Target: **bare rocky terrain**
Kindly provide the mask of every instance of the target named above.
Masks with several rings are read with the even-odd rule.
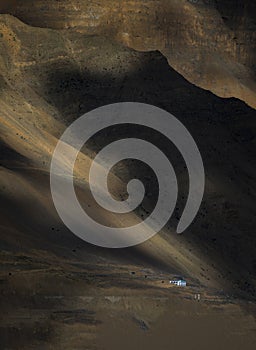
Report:
[[[191,82],[222,97],[236,97],[255,107],[255,95],[256,91],[255,80],[255,53],[256,25],[255,18],[256,6],[254,2],[249,0],[238,1],[234,0],[142,0],[138,1],[124,0],[118,2],[114,0],[86,1],[81,0],[71,1],[28,0],[8,2],[6,11],[13,14],[25,22],[34,26],[58,29],[68,29],[91,35],[94,34],[108,36],[130,47],[140,51],[147,51],[158,50],[165,56],[172,67]]]
[[[254,104],[254,22],[250,15],[254,5],[247,5],[242,16],[217,2],[191,4],[187,1],[159,2],[145,1],[133,2],[123,1],[118,8],[111,1],[101,2],[31,1],[23,2],[15,1],[6,3],[3,12],[13,13],[0,15],[0,42],[1,194],[1,224],[0,228],[1,260],[0,284],[2,319],[0,323],[1,349],[87,349],[154,348],[165,349],[179,345],[183,348],[255,349],[255,289],[256,285],[255,234],[256,213],[255,204],[255,130],[256,126]],[[125,126],[101,132],[83,148],[75,168],[77,194],[84,208],[99,221],[121,226],[139,220],[153,207],[157,190],[153,173],[140,163],[123,162],[114,169],[111,180],[113,193],[124,191],[128,179],[138,175],[153,193],[134,214],[118,217],[99,209],[89,194],[88,171],[92,160],[99,150],[111,141],[131,134],[152,141],[171,159],[179,178],[179,200],[172,219],[160,234],[140,246],[121,250],[107,250],[87,244],[69,232],[57,215],[50,196],[49,175],[51,157],[58,139],[69,124],[83,114],[97,107],[120,101],[134,101],[152,104],[168,111],[181,120],[196,140],[204,161],[206,176],[205,196],[197,217],[189,229],[182,235],[176,235],[175,229],[187,196],[188,180],[183,160],[173,145],[152,131]],[[189,283],[186,289],[170,287],[168,281],[173,275],[183,275]],[[235,35],[246,43],[240,56],[236,53],[229,35]],[[168,16],[166,23],[176,20],[168,31],[164,23],[163,9]],[[193,298],[199,293],[201,297],[200,303]],[[214,37],[217,46],[208,42]],[[217,26],[213,13],[219,20]]]

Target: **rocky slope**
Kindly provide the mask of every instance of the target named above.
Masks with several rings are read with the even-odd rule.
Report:
[[[11,15],[0,15],[0,52],[1,186],[1,222],[0,233],[2,270],[0,278],[1,308],[7,317],[0,322],[2,348],[31,349],[67,349],[102,348],[102,344],[95,344],[95,335],[100,330],[104,333],[102,337],[110,350],[120,348],[120,342],[113,343],[113,339],[107,340],[108,325],[112,325],[121,335],[125,326],[147,331],[166,310],[170,313],[174,310],[173,318],[162,321],[164,327],[179,318],[178,329],[184,332],[182,315],[188,311],[199,316],[198,327],[212,322],[204,318],[206,314],[218,313],[213,318],[220,327],[210,326],[212,339],[220,339],[220,346],[235,346],[245,342],[246,350],[254,349],[254,335],[250,330],[256,327],[251,314],[256,313],[251,302],[242,303],[242,307],[228,305],[230,296],[254,300],[256,283],[255,276],[255,163],[255,110],[236,99],[222,99],[191,84],[169,66],[164,56],[158,52],[138,52],[124,46],[112,39],[96,35],[85,35],[87,29],[67,30],[30,27]],[[122,101],[135,101],[153,104],[170,112],[180,119],[195,138],[203,158],[206,172],[206,189],[203,203],[194,223],[184,235],[178,237],[174,232],[187,192],[187,173],[182,159],[172,145],[157,134],[126,128],[100,134],[85,147],[76,167],[78,197],[92,216],[97,210],[89,196],[86,171],[98,150],[117,136],[126,137],[130,132],[154,143],[170,157],[179,177],[180,199],[172,219],[161,233],[141,246],[117,251],[97,248],[83,242],[65,228],[54,209],[49,188],[49,172],[51,157],[58,138],[70,123],[86,112],[103,105]],[[135,174],[140,176],[144,183],[150,182],[149,169],[123,162],[112,175],[113,192]],[[190,285],[188,290],[179,292],[168,288],[168,278],[177,273],[185,275]],[[99,210],[96,218],[114,225],[135,221],[143,211],[121,219]],[[205,304],[198,306],[192,299],[199,291]],[[169,332],[163,332],[157,337],[168,343]],[[194,317],[186,329],[193,328]],[[129,337],[124,334],[123,338],[129,343]],[[36,16],[35,8],[29,16]],[[239,328],[235,319],[241,320]]]
[[[206,282],[211,269],[212,259],[206,264],[209,271],[204,273],[205,268],[198,264],[196,254],[209,249],[218,263],[225,261],[225,270],[221,265],[217,268],[224,271],[219,275],[225,278],[234,275],[231,279],[249,291],[252,287],[243,284],[237,277],[244,273],[250,281],[255,269],[253,257],[253,228],[255,221],[253,201],[255,191],[254,176],[255,112],[237,100],[222,100],[191,85],[168,66],[164,58],[159,53],[139,53],[122,47],[110,41],[97,37],[86,37],[80,34],[32,28],[10,16],[1,16],[2,45],[1,74],[1,132],[3,144],[2,163],[5,167],[2,172],[4,196],[15,204],[15,192],[25,199],[30,191],[34,199],[46,207],[46,211],[53,215],[52,206],[47,182],[43,181],[48,188],[42,191],[33,187],[26,177],[11,169],[24,163],[23,168],[38,169],[40,177],[49,172],[51,157],[55,145],[62,132],[70,122],[91,109],[110,103],[122,101],[136,101],[154,104],[176,115],[188,128],[196,139],[204,160],[207,174],[207,184],[205,200],[198,218],[187,240],[177,236],[172,243],[181,247],[189,242],[196,247],[197,253],[193,256],[186,247],[180,257],[180,266],[192,276]],[[89,169],[90,159],[96,154],[98,149],[111,141],[114,136],[108,133],[100,135],[85,149],[81,159],[83,165],[82,169]],[[181,176],[181,192],[186,196],[186,174],[182,160],[176,154],[177,170]],[[174,151],[168,143],[160,142],[157,135],[148,136],[147,131],[142,132],[141,137],[153,139],[171,158]],[[126,172],[125,167],[118,170],[125,180],[132,175]],[[119,136],[138,131],[128,129],[118,131]],[[179,259],[169,245],[171,261]],[[82,172],[78,165],[77,176],[87,181]],[[28,216],[28,227],[31,220],[36,222],[37,218]],[[12,176],[15,179],[9,190],[9,181]],[[119,189],[118,180],[114,180],[115,186]],[[20,180],[25,185],[16,187]],[[177,210],[177,219],[182,210]],[[242,236],[246,231],[246,241]],[[242,200],[243,207],[238,207]],[[185,204],[181,200],[180,207]],[[245,262],[240,265],[241,258]],[[235,261],[236,269],[232,268]],[[175,219],[171,226],[175,225]]]
[[[35,26],[62,29],[71,29],[88,34],[104,34],[119,41],[132,48],[142,51],[159,50],[164,54],[171,66],[191,82],[222,97],[236,97],[255,107],[255,95],[256,91],[255,78],[255,53],[256,26],[253,14],[256,9],[254,3],[248,0],[239,1],[231,0],[222,1],[208,0],[197,0],[193,1],[185,0],[144,0],[138,1],[122,0],[117,2],[113,0],[91,1],[70,1],[66,0],[56,1],[39,0],[39,1],[12,2],[5,6],[5,11],[13,14],[27,23]]]

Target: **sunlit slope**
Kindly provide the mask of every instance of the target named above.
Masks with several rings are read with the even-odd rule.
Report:
[[[125,0],[107,0],[95,1],[67,0],[57,1],[41,0],[35,1],[29,0],[27,1],[13,1],[8,4],[2,5],[2,11],[8,12],[16,16],[26,23],[34,26],[80,32],[89,35],[106,35],[132,48],[142,51],[158,50],[167,58],[170,65],[192,83],[202,88],[209,90],[222,97],[237,97],[255,108],[255,95],[256,91],[255,78],[255,50],[256,26],[254,14],[256,10],[255,3],[249,0],[233,1],[226,0],[206,1],[174,0],[170,1],[162,0],[141,0],[137,1]]]

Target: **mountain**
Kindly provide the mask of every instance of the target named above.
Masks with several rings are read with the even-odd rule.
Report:
[[[245,349],[251,349],[255,339],[254,328],[256,272],[254,227],[256,218],[255,205],[255,112],[249,99],[253,96],[253,75],[250,75],[245,85],[246,98],[241,94],[243,82],[238,77],[251,69],[250,64],[234,59],[220,47],[215,49],[222,51],[214,77],[218,83],[203,78],[200,83],[196,80],[197,70],[206,77],[210,77],[210,71],[200,66],[207,56],[198,54],[202,48],[198,43],[191,51],[193,69],[182,68],[189,45],[172,35],[184,49],[184,56],[167,54],[171,48],[160,48],[161,39],[155,37],[154,26],[150,35],[151,22],[143,22],[140,29],[144,36],[127,42],[127,34],[121,38],[120,33],[136,30],[141,13],[132,7],[140,4],[153,22],[152,2],[122,2],[126,15],[119,26],[108,0],[106,13],[102,4],[81,2],[76,5],[71,2],[18,2],[12,9],[7,2],[5,11],[16,15],[1,14],[0,19],[0,43],[1,193],[1,308],[6,317],[1,323],[1,347],[18,349],[55,348],[103,348],[103,339],[110,349],[120,348],[120,341],[107,337],[113,326],[117,329],[121,340],[129,345],[129,335],[124,331],[127,327],[137,340],[141,338],[140,332],[149,332],[148,349],[161,339],[164,349],[170,333],[157,329],[158,323],[163,329],[177,320],[177,335],[172,335],[173,343],[178,342],[184,329],[182,315],[197,312],[199,317],[187,324],[186,333],[190,340],[189,328],[194,329],[192,338],[198,346],[207,346],[208,340],[200,337],[199,328],[216,320],[216,326],[210,327],[209,336],[227,347],[245,342]],[[51,199],[49,177],[51,158],[58,139],[70,124],[83,114],[106,104],[129,101],[140,102],[157,106],[175,115],[193,135],[202,155],[206,176],[205,195],[199,212],[191,227],[181,235],[174,233],[188,194],[188,176],[184,161],[173,145],[154,131],[126,125],[99,133],[83,148],[75,167],[77,194],[84,208],[99,221],[112,225],[124,225],[136,222],[154,206],[157,195],[157,186],[153,172],[141,163],[124,161],[111,172],[111,188],[114,194],[121,192],[126,196],[126,183],[135,176],[141,179],[153,193],[135,213],[118,216],[98,208],[89,193],[88,170],[94,157],[100,149],[114,140],[132,135],[152,142],[165,153],[172,162],[178,177],[179,198],[173,217],[163,230],[151,240],[136,247],[118,250],[109,250],[90,245],[79,239],[66,228],[58,216]],[[214,4],[173,1],[172,5],[178,10],[191,11],[191,18],[196,18],[195,11],[217,11]],[[184,290],[169,288],[169,279],[175,275],[182,275],[188,282],[189,288]],[[85,12],[91,19],[90,5],[96,21],[95,8],[110,22],[104,27],[100,16],[98,25],[86,23]],[[224,26],[239,31],[234,23],[241,23],[235,14]],[[201,294],[202,303],[194,302],[194,294]],[[222,74],[227,65],[232,81]],[[227,95],[218,90],[220,85],[227,87]],[[204,35],[198,29],[196,43]],[[128,18],[138,14],[132,25]],[[179,11],[179,16],[173,15],[175,21],[182,17]],[[224,335],[234,333],[232,340]],[[234,96],[230,98],[218,97],[213,92],[222,96]],[[223,13],[230,10],[222,6]],[[207,50],[213,47],[208,42]],[[242,67],[239,72],[233,67]],[[125,22],[128,28],[122,29]]]
[[[239,1],[235,0],[222,1],[218,0],[142,0],[138,1],[122,0],[117,2],[113,0],[87,1],[71,1],[67,0],[57,1],[41,0],[37,1],[30,0],[26,1],[14,1],[5,6],[5,12],[13,14],[26,23],[34,26],[75,31],[90,35],[94,34],[108,36],[134,49],[141,51],[147,51],[158,50],[167,58],[170,65],[192,83],[202,88],[209,90],[222,97],[235,97],[240,99],[255,108],[255,61],[256,23],[253,15],[256,10],[256,6],[252,1],[246,0]]]

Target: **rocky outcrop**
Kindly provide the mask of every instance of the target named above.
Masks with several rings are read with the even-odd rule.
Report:
[[[78,31],[87,34],[94,34],[107,35],[132,48],[143,51],[159,50],[167,57],[169,64],[191,82],[222,97],[236,97],[246,102],[251,106],[256,107],[255,59],[256,51],[256,25],[252,14],[256,12],[255,5],[247,0],[241,1],[228,0],[224,1],[204,0],[142,0],[138,1],[124,0],[119,1],[109,0],[89,1],[75,0],[71,1],[65,0],[56,1],[38,0],[39,1],[12,2],[5,11],[13,14],[28,24],[35,26]]]

